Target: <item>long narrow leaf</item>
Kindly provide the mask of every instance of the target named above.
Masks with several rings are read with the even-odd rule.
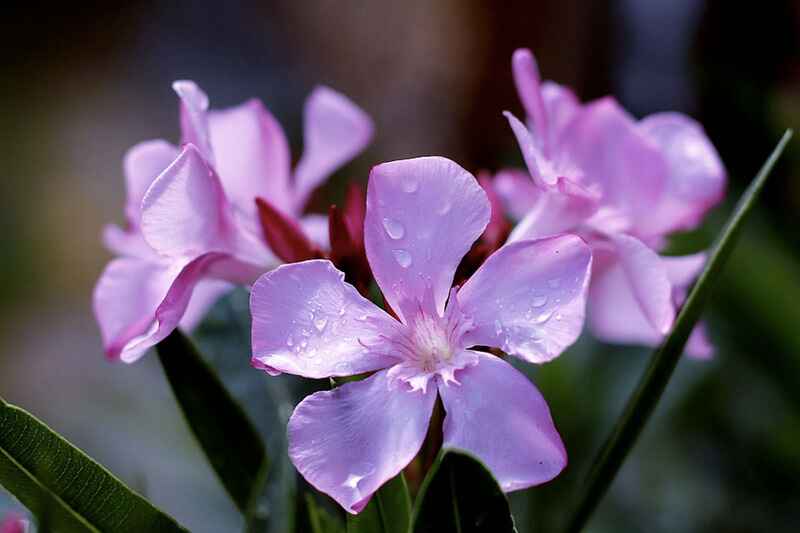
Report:
[[[410,532],[415,533],[510,533],[516,531],[507,498],[489,470],[477,459],[467,453],[451,450],[447,450],[440,453],[423,482],[415,503]]]
[[[0,484],[17,498],[40,520],[46,519],[49,529],[61,532],[92,532],[103,531],[126,532],[185,532],[173,519],[156,508],[128,487],[103,467],[37,419],[22,409],[7,403],[0,397]]]
[[[247,512],[253,489],[259,484],[259,474],[268,457],[260,436],[242,408],[227,390],[211,367],[205,362],[189,340],[177,330],[156,346],[159,356],[167,378],[187,422],[211,465],[234,502],[243,513]]]
[[[347,515],[347,533],[407,533],[409,525],[411,506],[410,497],[405,479],[402,472],[382,486],[374,495],[366,507],[357,515]]]
[[[637,387],[632,394],[626,406],[594,463],[566,531],[577,532],[581,530],[612,482],[656,406],[684,350],[686,343],[702,312],[711,290],[734,247],[744,221],[751,210],[772,169],[793,134],[789,129],[784,135],[738,203],[714,245],[708,262],[689,294],[675,321],[672,330],[660,347],[654,354]]]

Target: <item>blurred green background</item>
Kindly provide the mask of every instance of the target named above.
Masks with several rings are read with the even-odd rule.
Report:
[[[510,54],[518,46],[533,48],[545,77],[573,85],[584,100],[613,92],[637,116],[674,108],[701,119],[730,172],[729,198],[699,231],[674,239],[672,252],[693,252],[709,245],[734,201],[787,127],[800,126],[800,3],[786,0],[750,4],[710,0],[565,0],[486,2],[461,0],[360,2],[327,0],[308,2],[130,2],[123,6],[64,5],[46,8],[13,2],[3,6],[2,39],[0,225],[0,395],[38,415],[196,532],[236,531],[242,523],[187,431],[154,357],[129,366],[106,363],[90,308],[91,288],[108,258],[98,238],[104,222],[121,221],[124,190],[120,158],[137,141],[158,137],[177,141],[177,104],[169,83],[178,78],[192,78],[208,91],[214,107],[232,105],[252,96],[261,97],[282,123],[299,153],[302,101],[316,83],[325,83],[349,95],[375,118],[378,133],[370,149],[317,196],[316,208],[325,209],[325,193],[337,199],[347,179],[365,180],[369,167],[377,162],[420,155],[443,154],[473,171],[520,163],[514,141],[500,110],[520,111],[510,76]],[[706,313],[718,352],[711,362],[683,360],[656,414],[587,530],[596,532],[639,531],[791,532],[800,522],[800,144],[795,140],[774,174]],[[551,364],[528,371],[548,400],[571,457],[570,467],[554,483],[512,496],[520,531],[551,531],[562,522],[578,483],[644,366],[650,350],[599,344],[586,335],[577,346]],[[271,380],[247,368],[247,316],[242,293],[219,305],[197,337],[266,434],[276,457],[283,449],[283,423],[299,393],[297,382],[281,378]],[[282,507],[297,489],[292,469],[283,463],[262,509],[274,532],[292,521]],[[0,512],[14,503],[0,492]]]

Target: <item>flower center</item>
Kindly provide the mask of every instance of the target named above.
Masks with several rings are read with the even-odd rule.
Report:
[[[421,369],[425,372],[433,372],[443,364],[447,364],[453,357],[455,348],[452,344],[453,340],[449,336],[441,320],[436,317],[430,317],[423,315],[411,326],[411,341],[414,359],[418,361]]]

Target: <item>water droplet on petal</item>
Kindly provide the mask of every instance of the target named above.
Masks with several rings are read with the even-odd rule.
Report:
[[[546,322],[552,317],[553,313],[553,311],[548,311],[550,312],[544,312],[537,316],[534,321],[537,324],[541,324]]]
[[[448,213],[451,209],[452,205],[450,201],[445,201],[445,202],[441,204],[437,210],[438,215],[444,215]]]
[[[399,265],[404,268],[408,268],[412,263],[412,257],[408,251],[403,249],[394,249],[393,253],[396,260]]]
[[[552,288],[557,288],[559,287],[561,282],[559,278],[553,278],[547,281],[548,285]]]
[[[317,330],[321,332],[324,330],[327,324],[327,318],[323,317],[319,317],[315,319],[314,320],[314,325]]]
[[[546,295],[538,295],[533,297],[531,304],[534,307],[541,307],[545,305],[547,303],[548,299]]]
[[[401,222],[388,218],[384,218],[383,223],[385,230],[389,237],[396,240],[402,238],[405,234],[405,229]]]

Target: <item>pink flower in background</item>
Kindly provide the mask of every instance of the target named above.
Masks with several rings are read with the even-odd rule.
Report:
[[[704,254],[685,257],[665,257],[657,255],[669,232],[697,227],[706,212],[724,197],[725,172],[718,155],[699,124],[680,113],[657,113],[637,122],[611,96],[582,105],[570,90],[548,81],[541,82],[533,55],[527,50],[516,50],[512,62],[515,82],[529,122],[527,126],[506,112],[530,174],[507,170],[496,175],[495,186],[511,215],[521,220],[509,237],[510,242],[570,232],[582,235],[593,247],[594,261],[588,305],[589,326],[598,337],[614,342],[657,344],[672,326],[678,304],[682,303],[687,288],[703,267]],[[701,328],[694,331],[686,352],[699,357],[709,357],[713,351]]]
[[[22,516],[16,513],[11,512],[6,514],[6,515],[0,522],[0,533],[25,533],[28,529],[28,521]]]
[[[234,284],[248,284],[295,250],[292,246],[269,249],[274,226],[296,228],[295,234],[321,248],[327,247],[327,220],[321,215],[302,216],[309,194],[333,172],[361,152],[372,137],[372,123],[365,113],[344,96],[326,87],[317,87],[306,100],[304,112],[304,153],[292,172],[288,143],[280,126],[259,100],[251,100],[233,108],[209,112],[207,95],[192,82],[178,81],[173,86],[181,99],[181,130],[183,147],[179,149],[163,140],[150,141],[134,146],[126,155],[124,165],[127,185],[126,228],[107,226],[103,237],[108,248],[119,256],[108,264],[95,287],[93,302],[107,357],[132,363],[177,327],[190,329],[197,324],[211,304]]]
[[[468,450],[486,463],[506,492],[549,481],[563,469],[568,458],[545,401],[531,382],[504,360],[474,347],[498,347],[529,362],[544,363],[559,355],[581,333],[591,258],[590,248],[578,237],[569,235],[535,240],[522,240],[498,249],[460,288],[451,288],[457,266],[490,221],[490,206],[486,195],[474,177],[452,161],[436,156],[379,164],[370,174],[364,231],[367,256],[375,278],[396,319],[359,294],[329,261],[315,260],[283,265],[259,278],[251,295],[253,365],[271,373],[286,372],[315,379],[375,372],[367,378],[308,396],[297,406],[288,424],[289,454],[298,471],[316,488],[330,495],[349,512],[358,513],[381,485],[401,471],[416,455],[424,441],[437,394],[446,409],[443,447]]]

